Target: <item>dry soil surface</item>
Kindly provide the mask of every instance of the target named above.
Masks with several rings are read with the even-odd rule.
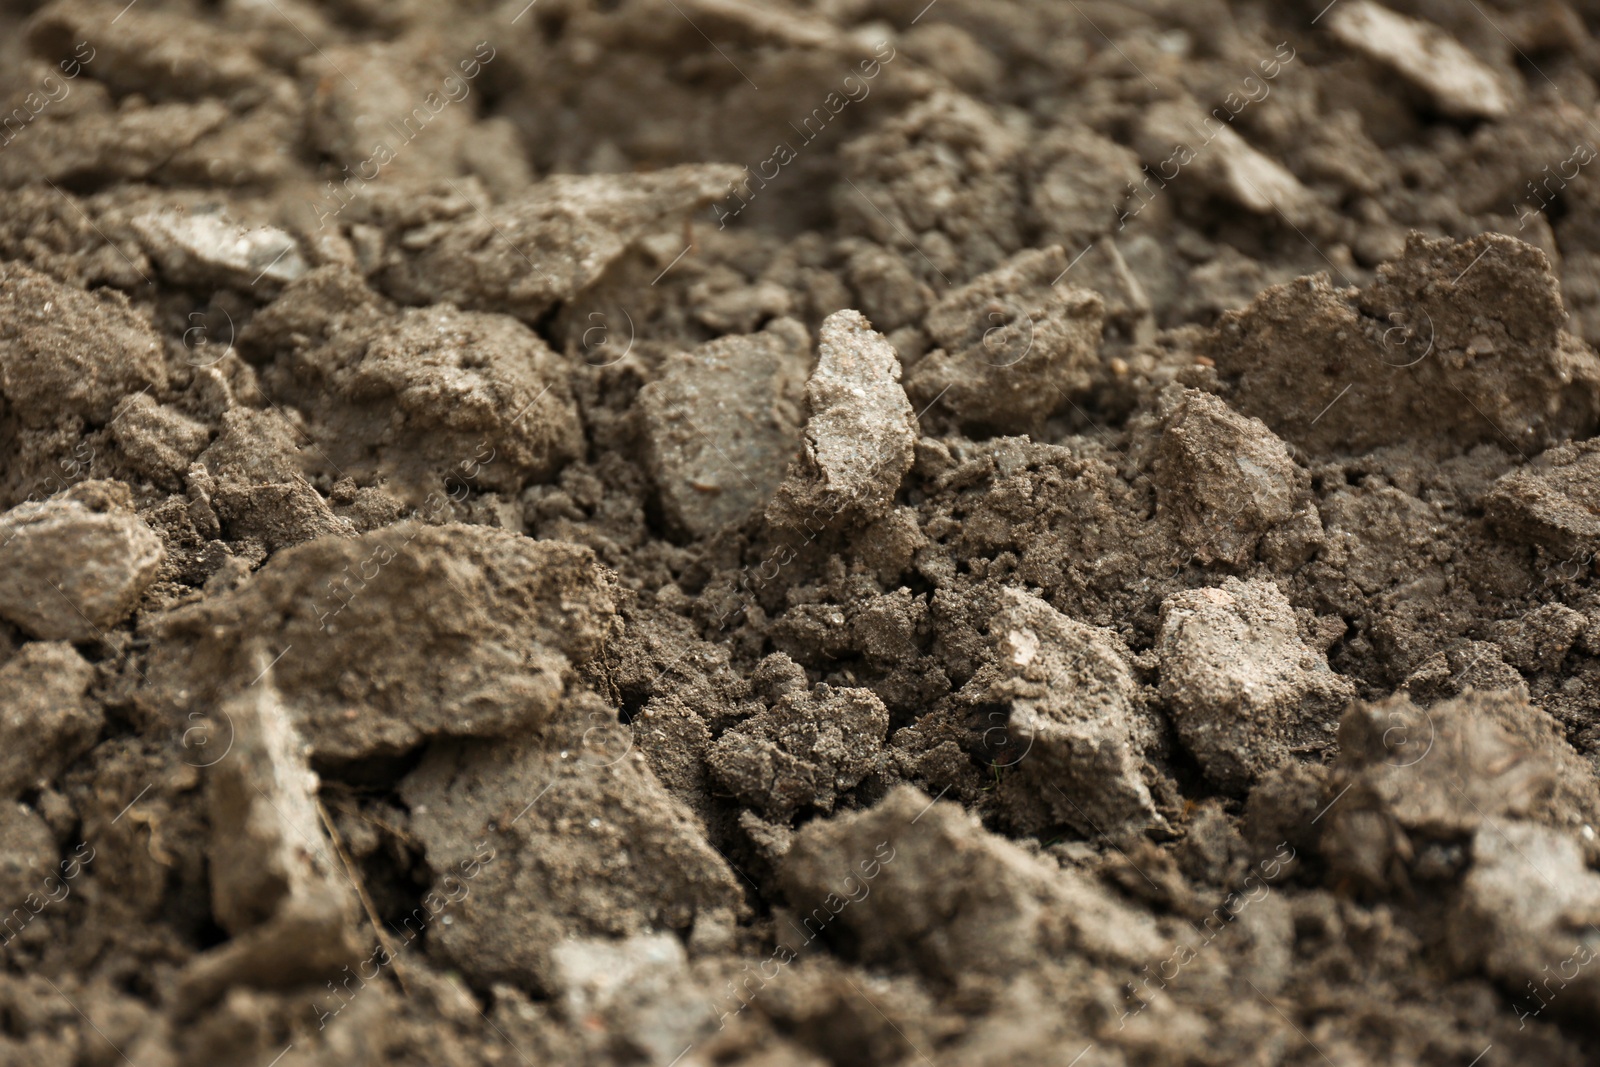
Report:
[[[0,19],[0,1066],[75,1067],[1216,1065],[1581,1065],[1600,1051],[1600,147],[1598,0],[464,0],[11,0]]]

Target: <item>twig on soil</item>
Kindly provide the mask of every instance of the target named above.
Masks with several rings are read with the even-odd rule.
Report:
[[[342,839],[320,797],[314,799],[317,812],[328,834],[334,849],[345,869],[347,877],[353,886],[382,947],[393,964],[393,973],[403,993],[409,997],[410,993],[396,948],[379,919],[376,910],[355,866],[344,846]]]

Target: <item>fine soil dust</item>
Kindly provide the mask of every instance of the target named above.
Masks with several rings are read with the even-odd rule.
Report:
[[[699,1067],[1590,1064],[1600,1053],[1600,75],[1597,0],[462,0],[53,0],[0,6],[0,1067],[450,1067],[485,1064]]]

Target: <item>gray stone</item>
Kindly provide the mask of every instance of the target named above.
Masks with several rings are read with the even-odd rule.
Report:
[[[51,780],[86,751],[96,739],[105,721],[99,706],[86,695],[94,677],[94,669],[74,648],[63,642],[29,642],[0,669],[0,800],[10,799]]]
[[[817,532],[824,527],[871,523],[890,512],[903,475],[911,468],[918,430],[914,413],[900,381],[901,369],[895,349],[858,311],[844,310],[830,314],[821,327],[818,363],[805,387],[809,415],[803,448],[767,509],[767,519],[777,525]]]
[[[21,504],[0,516],[0,614],[32,635],[45,640],[88,641],[103,637],[106,630],[126,618],[158,573],[166,554],[160,538],[130,509],[127,488],[119,483],[86,482],[51,500]]]
[[[998,764],[1015,769],[1025,788],[1057,821],[1088,835],[1165,825],[1145,780],[1146,755],[1157,743],[1160,728],[1128,666],[1129,652],[1113,631],[1081,624],[1022,590],[1007,588],[989,630],[995,641],[995,655],[961,694],[976,704],[1001,704],[1007,708],[1005,744],[992,744]]]
[[[129,221],[150,256],[166,277],[177,284],[216,287],[230,286],[246,290],[266,282],[264,289],[275,289],[304,274],[308,268],[293,235],[270,225],[243,226],[220,208],[185,210],[169,208],[136,216]]]
[[[1163,602],[1158,646],[1162,694],[1172,714],[1180,740],[1196,756],[1208,778],[1224,789],[1241,791],[1262,774],[1293,759],[1295,752],[1323,748],[1332,741],[1338,717],[1355,693],[1353,683],[1330,670],[1324,654],[1303,641],[1292,607],[1273,581],[1226,579],[1220,587],[1174,593]]]
[[[765,508],[801,443],[801,392],[809,361],[810,337],[802,324],[790,319],[779,319],[758,334],[726,336],[669,358],[659,379],[644,386],[640,395],[648,442],[647,459],[669,522],[693,535],[703,536]]]

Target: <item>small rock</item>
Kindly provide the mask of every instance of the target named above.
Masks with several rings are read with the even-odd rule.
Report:
[[[1560,725],[1520,694],[1473,692],[1423,710],[1401,695],[1374,704],[1358,703],[1346,713],[1339,729],[1340,756],[1327,789],[1341,798],[1324,817],[1321,850],[1338,874],[1371,888],[1405,888],[1420,876],[1416,862],[1431,850],[1457,848],[1492,819],[1515,819],[1541,823],[1567,835],[1580,834],[1584,826],[1600,826],[1600,797],[1591,768],[1562,737]]]
[[[1264,535],[1302,510],[1312,509],[1309,474],[1294,462],[1282,441],[1261,421],[1235,413],[1224,401],[1205,392],[1181,388],[1164,399],[1165,410],[1153,468],[1159,513],[1168,519],[1178,540],[1202,563],[1226,562],[1238,566],[1250,560]]]
[[[995,640],[995,655],[961,694],[972,703],[1005,705],[1009,710],[1006,728],[1010,745],[998,748],[1001,765],[1014,768],[1038,803],[1050,813],[1052,823],[1070,825],[1083,834],[1113,834],[1167,824],[1157,811],[1143,773],[1161,728],[1145,704],[1128,665],[1129,654],[1113,631],[1087,626],[1065,616],[1039,598],[1009,587],[989,629]]]
[[[53,779],[92,746],[105,721],[98,705],[86,695],[94,676],[94,668],[70,645],[63,642],[30,642],[0,668],[0,800],[8,800]]]
[[[1428,94],[1441,112],[1456,118],[1503,118],[1513,107],[1513,95],[1508,81],[1436,25],[1392,11],[1371,0],[1349,0],[1331,11],[1325,27],[1344,45],[1395,71]]]
[[[716,1023],[709,992],[698,989],[690,974],[686,953],[680,940],[669,933],[639,934],[620,940],[581,938],[560,943],[552,950],[553,980],[568,1020],[576,1027],[592,1028],[596,1020],[603,1024],[602,1042],[618,1041],[650,1063],[667,1064]]]
[[[1486,517],[1503,536],[1515,541],[1535,540],[1568,560],[1592,555],[1600,549],[1600,440],[1561,444],[1538,455],[1527,464],[1500,477],[1483,500]]]
[[[169,279],[177,284],[220,288],[229,286],[247,291],[263,282],[273,291],[305,273],[308,268],[294,236],[273,226],[245,227],[234,220],[221,208],[183,210],[171,208],[135,216],[129,223],[145,247],[147,253]]]
[[[790,468],[765,514],[776,525],[818,532],[821,527],[869,523],[889,514],[902,479],[914,461],[913,447],[918,434],[914,414],[900,382],[901,367],[894,349],[858,311],[846,310],[833,313],[822,323],[818,363],[805,388],[809,413],[802,453]]]
[[[907,375],[907,391],[921,408],[936,404],[964,426],[1022,432],[1036,430],[1044,419],[1090,385],[1092,371],[1097,367],[1105,304],[1097,294],[1060,282],[1070,263],[1064,248],[1056,247],[1019,253],[998,268],[949,293],[929,311],[924,325],[939,348],[923,357]]]
[[[558,301],[567,300],[598,280],[608,266],[631,246],[658,229],[675,228],[681,219],[723,195],[745,176],[739,168],[721,163],[672,167],[649,173],[574,175],[554,175],[484,213],[462,203],[461,214],[447,225],[425,224],[400,235],[396,243],[415,251],[385,272],[386,290],[402,301],[420,303],[450,303],[465,308],[506,312],[531,323]]]
[[[131,498],[126,487],[115,482],[85,482],[48,501],[23,503],[0,516],[0,614],[34,636],[46,640],[87,641],[103,638],[105,631],[125,619],[159,571],[166,554],[160,539],[131,509]]]
[[[1490,818],[1471,837],[1471,867],[1462,882],[1459,901],[1450,914],[1447,943],[1458,966],[1468,973],[1484,971],[1509,990],[1515,1012],[1526,1023],[1528,1017],[1588,1019],[1600,1010],[1600,934],[1595,925],[1600,916],[1600,875],[1588,868],[1582,848],[1571,835],[1532,823]]]
[[[810,336],[796,320],[780,319],[758,334],[722,337],[669,359],[660,378],[642,387],[639,398],[648,437],[648,460],[668,521],[696,536],[704,536],[766,507],[801,443],[801,390],[809,360]]]
[[[1164,172],[1169,165],[1183,168],[1178,173],[1192,172],[1196,179],[1235,204],[1257,214],[1273,216],[1281,211],[1293,224],[1304,226],[1317,209],[1316,197],[1287,168],[1246,142],[1230,124],[1233,116],[1224,105],[1207,114],[1191,102],[1167,102],[1149,108],[1138,134],[1138,144],[1149,172]],[[1159,190],[1160,179],[1145,178],[1147,188],[1153,180]]]
[[[572,938],[618,937],[692,928],[698,917],[743,908],[738,878],[706,841],[699,820],[662,789],[611,708],[590,694],[570,699],[559,718],[538,736],[518,742],[435,745],[399,788],[412,813],[411,828],[424,847],[439,891],[455,894],[450,923],[429,930],[430,947],[477,984],[506,979],[555,993],[571,984],[571,960],[564,979],[558,952]]]
[[[855,787],[876,763],[888,731],[889,713],[881,701],[870,689],[834,688],[820,683],[811,694],[801,689],[785,693],[771,708],[726,731],[710,748],[706,758],[713,774],[742,801],[760,808],[768,818],[784,819],[806,805],[831,812],[839,795]]]
[[[237,983],[276,988],[319,978],[361,958],[356,929],[361,920],[347,872],[338,866],[317,811],[318,777],[308,766],[306,745],[272,683],[268,645],[254,641],[252,666],[259,668],[261,677],[218,709],[227,726],[225,752],[206,753],[210,883],[212,914],[232,938],[190,962],[180,979],[181,997],[192,1005],[221,994]]]
[[[11,414],[26,426],[49,427],[61,416],[76,416],[94,424],[106,423],[119,400],[144,388],[165,386],[166,374],[160,337],[120,292],[104,289],[91,293],[63,285],[46,275],[15,263],[0,264],[0,394],[9,405]]]
[[[609,585],[588,548],[477,526],[429,526],[405,521],[358,537],[322,539],[279,552],[241,587],[172,612],[161,620],[162,641],[149,665],[150,686],[143,697],[157,712],[180,720],[191,711],[205,712],[256,677],[254,646],[264,640],[277,660],[273,675],[296,724],[319,756],[338,759],[404,752],[431,735],[499,736],[540,722],[554,712],[570,672],[597,652],[612,628],[614,606]]]
[[[796,952],[835,923],[846,931],[854,956],[867,965],[904,965],[938,982],[954,982],[974,972],[1003,976],[1035,959],[1071,948],[1093,957],[1124,962],[1154,958],[1163,944],[1158,929],[1144,913],[1134,911],[1076,872],[1057,869],[986,830],[957,804],[933,801],[914,787],[900,786],[869,810],[806,823],[779,866],[779,881],[797,917],[796,927],[778,930],[781,938],[795,937]]]
[[[1162,694],[1170,709],[1181,741],[1197,758],[1208,777],[1222,788],[1241,792],[1264,773],[1293,759],[1296,752],[1323,748],[1331,741],[1336,718],[1354,695],[1354,684],[1331,671],[1323,654],[1302,640],[1292,607],[1273,581],[1227,579],[1221,587],[1178,592],[1163,601],[1157,650],[1160,660]]]
[[[125,398],[117,404],[109,427],[112,437],[132,468],[153,483],[166,488],[176,488],[182,484],[182,475],[209,441],[208,428],[173,407],[158,403],[145,392]]]

